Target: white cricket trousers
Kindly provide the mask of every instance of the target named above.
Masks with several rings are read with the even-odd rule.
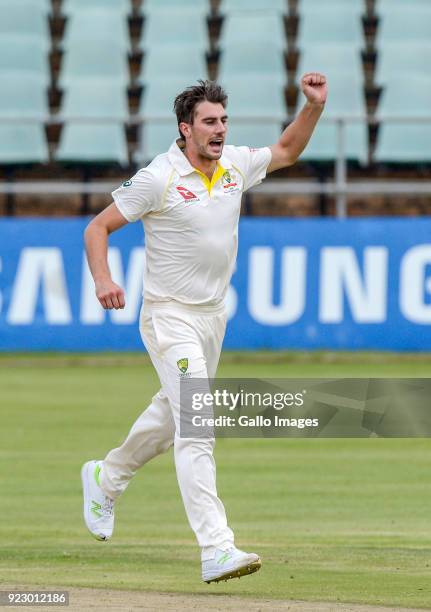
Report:
[[[224,308],[215,309],[207,307],[159,303],[144,303],[140,318],[140,333],[160,380],[161,389],[152,399],[151,404],[136,420],[123,444],[118,448],[111,450],[104,460],[100,476],[101,487],[105,494],[114,499],[122,493],[137,470],[154,457],[166,451],[173,445],[177,477],[188,520],[202,549],[202,558],[211,557],[215,546],[225,549],[234,543],[233,533],[228,526],[224,507],[217,495],[216,484],[216,471],[213,453],[215,438],[183,438],[179,437],[180,425],[180,379],[185,375],[197,378],[210,378],[215,376],[226,326],[226,314]],[[188,359],[186,372],[182,372],[186,362],[177,362]]]

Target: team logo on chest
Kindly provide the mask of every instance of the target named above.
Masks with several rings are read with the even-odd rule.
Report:
[[[186,202],[195,202],[199,201],[199,200],[198,196],[188,189],[185,187],[180,185],[176,187],[176,189],[180,194]]]
[[[236,181],[236,177],[232,175],[231,171],[227,171],[223,174],[222,178],[222,182],[223,190],[226,193],[231,193],[235,192],[239,190],[239,187]]]

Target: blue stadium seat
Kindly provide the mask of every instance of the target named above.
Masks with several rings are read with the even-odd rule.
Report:
[[[209,0],[183,0],[179,3],[178,0],[163,0],[163,3],[159,0],[145,0],[142,10],[144,14],[165,9],[170,11],[174,10],[178,10],[180,4],[181,5],[181,9],[196,9],[200,10],[204,9],[204,12],[210,12],[210,4]]]
[[[46,85],[38,76],[27,72],[24,79],[19,72],[2,73],[2,92],[0,98],[0,116],[28,118],[32,117],[45,118],[48,113],[48,101]]]
[[[374,161],[378,162],[397,163],[419,163],[423,162],[427,163],[431,163],[431,150],[430,146],[431,138],[431,124],[404,124],[382,123],[379,129],[376,150],[374,156]]]

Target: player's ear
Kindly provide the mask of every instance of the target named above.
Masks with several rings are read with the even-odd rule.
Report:
[[[184,137],[188,137],[192,134],[191,133],[190,125],[184,122],[182,122],[179,124],[179,128]]]

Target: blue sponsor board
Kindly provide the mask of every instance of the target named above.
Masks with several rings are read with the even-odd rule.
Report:
[[[227,297],[229,321],[224,347],[231,349],[338,349],[431,350],[431,219],[352,219],[341,221],[330,219],[296,220],[272,218],[245,218],[240,221],[240,236],[237,266]],[[44,220],[34,219],[13,220],[3,219],[0,223],[0,350],[142,350],[138,324],[145,256],[143,231],[140,223],[129,225],[112,235],[110,240],[109,259],[113,278],[126,289],[127,308],[122,311],[105,312],[97,302],[83,247],[83,233],[87,219]]]

